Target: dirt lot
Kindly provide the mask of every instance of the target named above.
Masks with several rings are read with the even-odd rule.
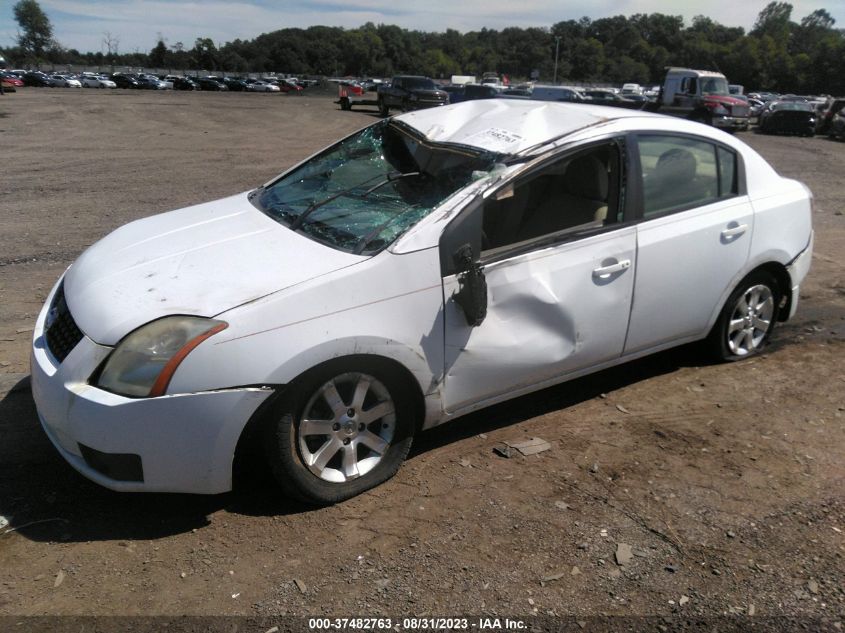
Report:
[[[26,89],[0,99],[0,513],[12,522],[0,531],[0,615],[52,614],[443,615],[785,615],[820,618],[833,628],[845,611],[845,228],[844,144],[826,140],[742,135],[785,175],[805,181],[815,193],[816,253],[795,321],[778,328],[768,353],[752,361],[726,365],[705,364],[695,347],[685,347],[489,409],[423,435],[396,479],[343,505],[314,511],[281,498],[264,472],[246,465],[237,491],[215,497],[115,494],[82,479],[58,456],[40,429],[26,381],[29,341],[35,316],[55,279],[88,245],[129,220],[252,188],[341,135],[373,121],[373,113],[340,111],[327,97],[233,94]],[[553,449],[529,458],[503,459],[491,450],[501,440],[535,436],[548,439]],[[633,558],[623,566],[614,560],[619,543],[631,545]]]

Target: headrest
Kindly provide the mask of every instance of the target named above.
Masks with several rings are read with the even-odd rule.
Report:
[[[655,177],[662,181],[668,181],[672,183],[682,184],[689,183],[695,178],[697,169],[697,162],[695,156],[687,150],[679,148],[673,148],[662,153],[658,159],[654,173]]]
[[[587,155],[575,159],[569,163],[565,176],[567,190],[571,195],[598,201],[607,201],[609,181],[606,167],[600,160],[593,155]]]

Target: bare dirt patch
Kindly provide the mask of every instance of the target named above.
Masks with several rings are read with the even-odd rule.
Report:
[[[12,522],[0,531],[0,614],[323,614],[342,615],[408,614],[709,615],[733,613],[841,618],[845,601],[845,266],[845,190],[841,178],[845,144],[825,140],[742,135],[784,174],[805,181],[816,194],[816,253],[795,321],[778,328],[768,354],[731,366],[704,364],[695,346],[687,346],[488,409],[420,436],[408,462],[388,484],[336,507],[312,510],[282,499],[262,469],[245,464],[238,491],[214,497],[116,494],[86,481],[63,462],[41,432],[25,381],[32,323],[52,283],[86,246],[127,221],[252,188],[342,135],[373,121],[373,112],[343,112],[327,97],[232,94],[25,89],[0,101],[0,246],[0,514]],[[530,457],[501,458],[491,450],[504,440],[544,437],[553,449]],[[619,566],[614,555],[620,543],[631,545],[631,560]]]

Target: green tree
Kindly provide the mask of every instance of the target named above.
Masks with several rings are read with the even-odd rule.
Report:
[[[156,45],[149,54],[149,62],[152,67],[162,68],[167,65],[167,59],[169,52],[166,45],[163,40],[159,39]]]
[[[773,38],[778,45],[786,45],[789,37],[791,23],[790,20],[793,6],[787,2],[772,1],[759,13],[751,34],[757,36],[763,36],[767,35]]]
[[[41,59],[48,48],[56,48],[52,39],[53,31],[50,21],[36,0],[20,0],[13,7],[14,16],[21,30],[18,36],[18,44],[26,54],[36,59]]]
[[[201,69],[208,70],[218,70],[218,52],[216,47],[211,38],[197,38],[193,49],[191,52],[196,63]]]
[[[593,80],[602,78],[604,74],[605,61],[604,57],[604,48],[601,42],[593,38],[579,39],[574,45],[570,56],[571,70],[569,74],[573,79],[580,80]]]

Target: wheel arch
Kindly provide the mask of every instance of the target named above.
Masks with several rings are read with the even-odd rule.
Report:
[[[792,301],[792,293],[790,276],[786,266],[776,261],[770,261],[758,266],[753,270],[749,274],[759,271],[764,271],[769,273],[775,280],[778,285],[781,300],[780,304],[777,308],[777,321],[786,321],[790,313],[790,309]]]
[[[718,318],[734,290],[748,277],[758,272],[763,271],[771,275],[777,283],[781,296],[781,304],[777,310],[777,321],[785,321],[788,317],[792,299],[791,294],[791,287],[789,274],[784,264],[776,260],[770,259],[754,264],[737,275],[725,289],[708,322],[707,335],[709,335],[717,324]]]
[[[260,450],[259,443],[262,437],[261,431],[265,423],[275,415],[286,394],[310,376],[334,365],[351,362],[377,364],[401,377],[412,396],[412,405],[415,417],[414,422],[415,433],[423,428],[426,414],[425,397],[419,382],[411,370],[396,359],[384,355],[369,353],[352,353],[354,354],[339,355],[316,364],[303,371],[286,383],[276,385],[274,394],[265,400],[252,415],[242,430],[232,456],[232,474],[233,484],[239,468]]]

